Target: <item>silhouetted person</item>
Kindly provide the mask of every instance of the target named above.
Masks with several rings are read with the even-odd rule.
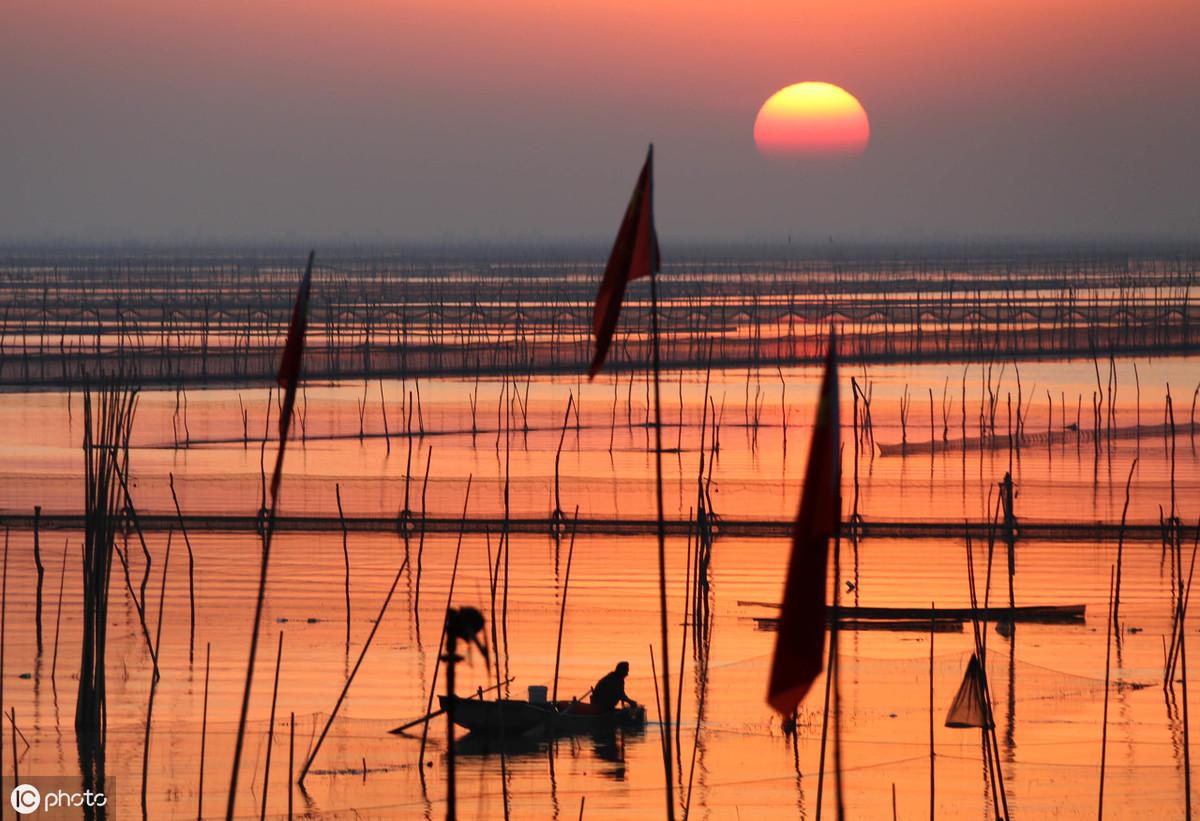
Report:
[[[637,703],[627,696],[624,689],[624,681],[629,671],[629,664],[625,661],[620,661],[614,670],[600,679],[593,688],[590,700],[591,705],[602,711],[610,711],[615,709],[619,703],[624,703],[632,707],[638,707]]]

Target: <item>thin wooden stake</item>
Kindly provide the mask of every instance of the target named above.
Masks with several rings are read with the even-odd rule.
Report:
[[[564,581],[556,648],[556,654],[551,703],[557,702],[558,684],[560,667],[562,639],[572,563],[579,509],[578,504],[575,509]]]
[[[5,540],[2,572],[0,572],[0,706],[4,701],[5,654],[6,638],[7,590],[7,576],[10,534],[9,527],[5,526]],[[3,773],[3,744],[0,742],[0,773]],[[0,820],[3,816],[2,805],[0,802]]]
[[[207,642],[206,647],[204,691],[202,713],[202,730],[200,752],[198,787],[198,798],[197,817],[198,821],[202,821],[203,817],[204,782],[207,724],[210,667],[211,659],[211,642]]]
[[[816,801],[816,821],[820,821],[822,814],[822,804],[825,770],[826,750],[832,689],[836,660],[836,656],[832,651],[828,653],[820,746],[817,794]],[[832,616],[835,622],[840,617],[835,608]],[[835,579],[834,586],[840,585],[840,580]]]
[[[169,473],[169,486],[176,512],[177,518],[185,543],[188,555],[189,601],[189,666],[192,662],[194,657],[195,629],[195,599],[194,576],[194,556],[175,489],[173,473]]]
[[[658,303],[656,266],[650,265],[650,276],[652,335],[652,358],[654,382],[654,413],[656,482],[659,593],[663,689],[663,704],[664,760],[666,815],[668,821],[675,820],[674,788],[670,750],[672,733],[668,619],[665,544],[666,540],[663,495],[662,462],[662,435]]]
[[[41,506],[37,504],[34,508],[33,535],[33,552],[37,576],[36,583],[35,603],[36,641],[37,657],[41,658],[43,651],[43,635],[42,624],[44,568],[41,557],[40,546],[40,530]]]
[[[287,814],[288,821],[292,821],[293,817],[294,781],[295,732],[295,713],[291,711],[289,719],[289,748],[288,771]]]
[[[466,521],[466,515],[473,475],[469,475],[464,501],[464,505],[448,593],[446,611],[450,609],[452,602]],[[442,630],[438,643],[438,654],[435,658],[435,663],[426,710],[427,714],[432,711],[432,704],[436,688],[437,678],[440,667],[441,650],[445,645],[446,621],[443,617],[442,624]],[[428,734],[428,722],[423,727],[419,756],[419,766],[424,766],[424,755]],[[493,613],[492,624],[495,624],[494,612],[495,582],[492,582]],[[499,653],[497,648],[494,652]]]
[[[52,667],[51,676],[52,686],[56,686],[55,682],[58,651],[61,624],[62,606],[69,544],[69,540],[65,539],[63,557],[60,578],[60,589],[58,599],[56,618],[54,647],[52,657]]]
[[[346,627],[345,645],[348,653],[351,640],[351,603],[350,580],[350,560],[348,552],[348,534],[340,494],[340,483],[335,483],[335,492],[339,517],[342,533],[342,545],[344,557],[345,576],[344,577],[345,599]]]
[[[307,313],[308,288],[315,252],[310,252],[306,274],[301,286],[293,319],[301,318],[305,321],[295,327],[299,330],[299,351],[287,384],[280,420],[279,444],[271,486],[271,496],[260,558],[259,576],[247,664],[247,669],[240,708],[238,728],[236,733],[229,792],[227,798],[226,821],[232,821],[235,811],[240,762],[243,749],[245,729],[249,708],[262,617],[265,601],[271,547],[275,526],[279,487],[282,477],[282,472],[300,367],[302,366],[303,338]],[[302,305],[305,313],[299,313]],[[267,499],[264,492],[264,507]],[[264,449],[266,437],[264,433]]]
[[[1120,592],[1122,575],[1123,545],[1130,499],[1132,479],[1139,460],[1135,458],[1131,465],[1125,489],[1125,497],[1118,538],[1118,545],[1115,569],[1115,585],[1113,594],[1111,618],[1115,629],[1119,621]],[[1119,629],[1116,633],[1119,637]]]
[[[301,771],[298,783],[302,785],[314,760],[318,754],[328,732],[360,667],[382,621],[395,590],[402,575],[408,564],[407,556],[402,562],[395,576],[375,621],[356,662],[348,677],[324,727],[314,747]]]
[[[1115,566],[1110,572],[1109,616],[1106,633],[1105,687],[1104,695],[1102,727],[1102,740],[1098,800],[1098,821],[1103,820],[1104,793],[1107,744],[1107,725],[1109,701],[1111,654],[1114,615],[1115,573]]]
[[[929,672],[929,745],[930,767],[930,821],[935,818],[935,753],[934,730],[934,638],[936,631],[936,608],[935,603],[931,601],[930,616],[930,649]]]
[[[268,733],[261,801],[260,821],[265,821],[269,790],[269,779],[274,737],[276,708],[277,702],[279,678],[281,664],[283,637],[282,630],[278,636],[277,655],[268,728]]]
[[[157,662],[153,668],[148,698],[147,714],[143,748],[141,791],[141,806],[143,821],[148,817],[148,807],[147,803],[149,768],[149,759],[153,710],[159,676]],[[169,531],[163,567],[155,640],[155,658],[157,659],[161,645],[161,636],[165,599],[165,591],[168,573],[173,531]]]
[[[11,739],[11,743],[13,763],[13,784],[21,784],[19,773],[19,759],[17,751],[17,738],[18,732],[15,720],[15,707],[13,707],[10,717],[12,729]]]

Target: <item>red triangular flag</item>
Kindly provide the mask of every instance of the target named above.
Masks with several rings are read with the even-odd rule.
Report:
[[[286,389],[293,389],[298,380],[303,355],[308,315],[308,306],[311,287],[311,275],[315,251],[311,251],[305,274],[300,285],[295,302],[283,352],[277,374],[277,384]]]
[[[629,281],[648,276],[660,269],[660,257],[653,216],[653,146],[651,145],[613,245],[598,292],[593,317],[593,330],[595,337],[594,355],[588,373],[590,379],[599,372],[605,361],[617,323],[624,294]]]
[[[305,274],[299,287],[283,352],[277,374],[277,382],[285,391],[279,422],[279,447],[271,485],[272,500],[276,500],[281,479],[283,460],[303,357],[313,265],[315,251],[310,251]]]
[[[831,331],[824,373],[798,516],[793,529],[793,546],[788,568],[767,698],[769,705],[785,716],[791,716],[823,668],[826,621],[826,572],[829,540],[840,530],[839,402],[835,334]]]

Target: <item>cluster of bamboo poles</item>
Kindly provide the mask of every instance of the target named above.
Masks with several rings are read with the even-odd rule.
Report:
[[[84,644],[75,725],[80,739],[81,759],[90,762],[90,772],[103,784],[105,709],[104,648],[106,639],[108,584],[115,552],[124,570],[124,583],[137,612],[152,664],[143,757],[142,810],[145,817],[153,707],[160,673],[161,631],[172,536],[168,535],[159,592],[158,618],[152,637],[147,612],[147,592],[151,571],[150,555],[128,487],[128,448],[137,391],[123,385],[100,387],[95,393],[86,387],[84,393],[86,511],[84,541]],[[664,664],[663,689],[658,693],[658,676],[655,671],[656,703],[661,717],[664,765],[669,784],[672,774],[671,760],[674,751],[680,806],[684,819],[691,809],[692,779],[703,718],[708,674],[708,648],[711,640],[710,573],[716,517],[711,504],[712,465],[719,450],[720,415],[706,379],[699,448],[694,534],[689,532],[678,690],[672,693]],[[498,450],[502,433],[504,442],[504,524],[500,532],[494,562],[488,537],[491,646],[495,658],[495,689],[502,692],[513,677],[508,667],[509,528],[509,450],[518,413],[528,434],[529,385],[536,366],[530,357],[523,397],[516,377],[506,376],[498,409],[496,432]],[[413,441],[425,435],[418,382],[415,381],[416,397],[408,392],[400,417],[406,421],[400,434],[408,440],[408,468],[405,475],[405,501],[397,525],[405,545],[405,555],[371,630],[325,725],[296,778],[294,773],[294,737],[289,751],[288,813],[291,815],[291,791],[294,783],[302,787],[382,621],[399,581],[410,564],[409,541],[416,530],[417,543],[417,590],[413,611],[418,610],[425,533],[425,494],[432,455],[432,447],[426,457],[425,480],[421,491],[421,509],[419,519],[410,508],[409,492],[412,476]],[[1164,556],[1170,556],[1173,598],[1172,639],[1165,655],[1164,691],[1173,692],[1176,669],[1182,669],[1184,734],[1187,734],[1186,645],[1183,636],[1196,549],[1193,544],[1192,562],[1185,575],[1182,549],[1182,528],[1174,497],[1174,413],[1168,391],[1167,414],[1172,435],[1172,512],[1162,518]],[[697,678],[697,726],[693,738],[693,750],[685,791],[682,741],[676,730],[682,706],[683,651],[687,647],[689,628]],[[994,531],[1008,549],[1009,602],[1014,603],[1016,517],[1011,477],[1006,475],[995,504]],[[855,509],[849,529],[857,546],[857,450],[868,441],[874,450],[874,434],[870,411],[872,388],[868,380],[862,388],[854,381]],[[559,485],[559,462],[569,423],[574,412],[576,430],[582,429],[577,394],[570,394],[563,421],[555,467],[554,497],[549,519],[554,537],[560,540],[567,526]],[[1104,388],[1099,384],[1099,368],[1097,363],[1097,394],[1093,398],[1093,421],[1098,449],[1102,427],[1111,442],[1116,414],[1116,376],[1111,352],[1106,407]],[[1008,808],[993,722],[982,743],[997,816],[1008,817]],[[261,813],[265,817],[270,776],[270,763],[276,725],[278,682],[282,662],[283,632],[278,635]],[[987,430],[994,440],[999,390],[992,387],[990,365],[987,373],[986,398],[980,400],[979,431]],[[335,487],[346,567],[346,648],[351,642],[351,580],[347,532],[339,487]],[[1011,394],[1008,403],[1010,449],[1025,440],[1024,424],[1029,419],[1029,405],[1025,403],[1018,374],[1016,429],[1013,428]],[[751,400],[749,379],[746,382],[745,425],[756,433],[763,417],[764,396],[760,385]],[[140,541],[145,565],[139,591],[134,589],[128,543],[129,525]],[[578,514],[578,507],[572,522],[560,614],[558,655],[560,654]],[[182,428],[185,445],[192,443],[188,423],[186,393],[178,394],[174,420],[176,442]],[[469,480],[446,611],[450,611],[470,496]],[[1111,596],[1110,633],[1116,627],[1120,586],[1120,547]],[[38,568],[38,647],[41,654],[41,587],[43,586],[40,546],[35,526],[35,560]],[[173,482],[170,483],[179,524],[189,555],[189,581],[194,568],[190,541]],[[203,782],[204,750],[207,729],[207,676],[212,646],[206,648],[206,676],[200,779]],[[907,389],[901,401],[902,443],[906,444],[911,398]],[[977,607],[973,553],[968,535],[968,563],[972,607]],[[365,415],[369,393],[365,381],[363,398],[358,402],[359,438],[365,437]],[[189,642],[189,663],[195,654],[195,586],[191,585],[191,638]],[[986,633],[974,622],[976,651],[981,660],[986,660]],[[995,538],[989,533],[987,581],[983,607],[987,609]],[[511,805],[504,754],[500,754],[506,818]],[[947,402],[945,386],[942,404],[943,442],[946,439],[952,404]],[[386,403],[380,382],[380,408],[389,451],[391,434],[386,417]],[[785,444],[788,416],[784,375],[778,373],[784,392],[781,403]],[[237,760],[226,813],[232,816],[237,792]],[[478,382],[472,399],[472,434],[477,434]],[[662,418],[649,423],[649,400],[644,425],[661,437]],[[614,402],[610,416],[610,430],[616,430],[616,391],[620,380],[614,380]],[[935,441],[933,391],[930,389],[930,442]],[[269,541],[274,520],[274,506],[266,517],[264,538]],[[917,309],[916,338],[942,331],[921,331],[923,313]],[[243,408],[243,441],[249,443],[248,416]],[[681,449],[683,400],[680,381],[679,449]],[[0,615],[0,671],[3,667],[3,616]],[[264,460],[262,510],[267,513],[266,474]],[[966,430],[965,374],[962,400],[963,436]],[[437,666],[431,680],[429,707],[437,686]],[[89,738],[90,758],[84,759],[82,739]],[[902,353],[907,356],[920,355],[921,343]],[[709,369],[714,361],[713,340],[708,340]],[[247,722],[244,708],[239,725],[239,740]],[[632,427],[632,399],[627,404],[627,423]],[[439,649],[446,645],[446,624],[443,623]],[[558,683],[559,658],[555,658],[555,695]],[[983,674],[985,698],[991,715],[985,672]],[[117,536],[124,531],[125,548],[117,546]],[[203,813],[203,788],[200,789],[198,815]],[[305,409],[299,411],[302,432],[305,428]],[[476,375],[487,372],[476,358]],[[269,425],[271,396],[268,395],[266,425]],[[657,415],[663,409],[657,396],[654,403]],[[668,789],[669,815],[675,810]],[[674,700],[676,720],[673,722],[670,706]],[[662,455],[662,441],[656,443],[656,452]],[[417,410],[417,428],[413,426],[413,410]],[[422,736],[421,760],[423,765],[425,740]],[[841,581],[835,568],[835,587]],[[364,347],[371,348],[370,333]],[[1078,402],[1075,427],[1079,428]],[[16,714],[12,716],[15,738]],[[1052,404],[1047,414],[1053,420]],[[665,663],[665,645],[660,652]],[[652,647],[651,665],[656,665]],[[634,379],[629,380],[630,397]]]
[[[1160,526],[1162,534],[1162,558],[1169,563],[1171,588],[1171,630],[1168,642],[1164,648],[1163,690],[1169,719],[1176,720],[1181,718],[1185,792],[1185,817],[1191,818],[1190,726],[1189,721],[1186,634],[1186,622],[1197,552],[1200,547],[1200,531],[1194,537],[1186,574],[1184,568],[1184,528],[1176,490],[1176,448],[1173,404],[1168,391],[1165,413],[1170,431],[1169,469],[1170,483],[1169,509],[1165,513],[1160,505]],[[1179,700],[1176,702],[1175,688],[1178,683],[1181,690]]]
[[[161,645],[161,630],[166,580],[171,552],[171,534],[168,535],[159,594],[157,627],[151,632],[148,615],[147,586],[151,572],[151,559],[141,528],[139,517],[128,489],[128,443],[137,393],[128,387],[99,390],[100,400],[93,400],[91,391],[84,393],[85,451],[89,456],[87,482],[89,498],[88,519],[91,529],[87,537],[92,545],[92,562],[111,562],[112,553],[116,554],[123,568],[125,587],[134,604],[153,665],[152,669],[143,755],[142,805],[145,813],[153,709],[160,668],[158,661]],[[680,809],[684,818],[689,816],[697,747],[703,721],[708,664],[707,651],[710,642],[711,614],[709,607],[710,563],[715,536],[709,491],[717,445],[715,419],[710,420],[709,411],[716,415],[715,403],[709,394],[706,381],[704,412],[701,423],[694,536],[689,534],[687,572],[685,581],[684,628],[680,651],[686,647],[690,628],[697,681],[697,714],[688,780],[684,782],[684,756],[680,734],[674,735],[674,752],[679,782]],[[1177,684],[1183,687],[1182,711],[1185,741],[1188,736],[1186,654],[1183,626],[1185,622],[1196,549],[1193,543],[1192,557],[1185,570],[1183,543],[1184,527],[1178,515],[1174,495],[1174,461],[1172,457],[1172,496],[1170,513],[1162,516],[1163,548],[1164,560],[1169,560],[1172,574],[1173,612],[1171,641],[1165,655],[1164,690],[1171,697]],[[509,530],[503,527],[499,547],[493,560],[489,539],[488,559],[491,602],[491,644],[496,650],[495,689],[502,691],[513,678],[507,666],[507,637]],[[405,545],[405,558],[374,624],[378,627],[401,575],[409,565],[409,539],[417,538],[417,603],[420,595],[420,558],[424,548],[425,496],[433,448],[426,453],[425,480],[421,489],[421,511],[410,511],[409,490],[412,477],[412,446],[420,437],[408,435],[409,450],[404,507],[401,513],[402,525],[398,528]],[[988,540],[988,579],[984,590],[990,592],[992,555],[996,542],[1004,542],[1008,555],[1010,607],[1014,602],[1013,586],[1016,519],[1013,503],[1015,495],[1011,478],[1007,475],[1000,484]],[[337,715],[343,700],[371,644],[375,631],[373,627],[321,734],[296,779],[294,767],[294,738],[289,751],[289,785],[303,783]],[[990,790],[999,817],[1007,817],[1006,799],[993,726],[984,732],[984,753],[989,775]],[[507,454],[522,404],[515,391],[506,403],[503,441],[505,450],[505,500],[508,496]],[[139,586],[131,578],[128,541],[131,530],[138,537],[144,559],[144,570]],[[1110,608],[1110,633],[1120,634],[1117,618],[1120,595],[1120,571],[1122,538],[1119,543]],[[281,632],[278,637],[275,688],[273,692],[265,778],[269,780],[271,749],[274,737],[278,679],[283,637]],[[861,395],[857,387],[855,393],[854,438],[856,450],[869,427],[864,422],[869,416],[869,401],[863,398],[863,409],[858,408]],[[560,653],[562,623],[565,619],[578,509],[571,521],[570,539],[560,616]],[[346,556],[346,597],[347,653],[349,649],[351,617],[350,568],[346,531],[343,526],[343,550]],[[191,546],[172,478],[171,486],[179,526],[188,549],[190,581],[193,565]],[[572,394],[568,399],[556,461],[561,452],[565,435],[574,405]],[[89,608],[97,613],[107,600],[107,590],[103,590],[103,598],[88,599],[85,581],[85,616]],[[680,688],[674,695],[676,716],[680,717],[682,702],[683,652],[681,652],[679,672]],[[986,659],[986,634],[975,624],[976,644],[980,659]],[[99,783],[103,783],[103,741],[90,761],[98,764]],[[40,569],[40,530],[36,525],[40,518],[40,511],[35,511],[35,559]],[[191,639],[189,643],[189,662],[194,649],[195,621],[195,601],[192,593]],[[100,709],[91,711],[91,715],[101,717],[101,739],[103,727],[103,679],[99,683]],[[457,556],[462,544],[461,528],[447,606],[452,603],[454,578],[457,572]],[[561,494],[556,480],[553,510],[561,513]],[[975,596],[973,564],[969,564],[973,608],[978,606]],[[511,801],[506,780],[504,789],[506,813]],[[670,694],[660,693],[656,698],[660,709]],[[430,704],[437,684],[436,669],[431,683]],[[262,813],[266,813],[267,781],[264,785]],[[1175,420],[1169,402],[1166,414],[1172,426]],[[857,512],[857,453],[854,508]],[[206,683],[211,648],[206,649]],[[38,597],[40,602],[42,573],[38,573]],[[203,791],[201,787],[198,810],[202,813]],[[85,681],[81,675],[80,697],[83,698]],[[340,488],[335,488],[341,516]],[[95,698],[97,687],[89,683],[89,690]],[[556,658],[555,689],[557,695],[558,663]],[[124,535],[124,550],[117,542],[120,535]],[[1129,487],[1127,482],[1126,495],[1126,513],[1128,508]],[[463,523],[466,519],[467,501],[464,501]],[[203,757],[202,753],[200,778],[203,783]],[[968,557],[973,556],[968,535]],[[207,721],[207,692],[205,702],[205,728]],[[852,526],[849,530],[852,541],[856,529]],[[989,607],[986,592],[983,609]],[[77,718],[89,713],[77,710]],[[103,647],[98,645],[99,656],[103,657]],[[289,813],[291,808],[291,790],[289,786]],[[410,405],[408,427],[412,426]],[[1122,536],[1126,522],[1122,515]],[[564,532],[560,530],[555,533],[560,539]],[[102,408],[98,413],[93,410],[94,405]],[[856,514],[852,514],[851,525],[856,521]],[[294,731],[294,720],[287,725]],[[41,629],[39,612],[38,634]],[[202,729],[202,748],[205,743]],[[1186,740],[1183,746],[1187,757]],[[564,530],[567,519],[563,515]],[[16,737],[14,716],[14,744]]]
[[[861,259],[840,263],[818,258],[759,262],[695,259],[673,265],[661,299],[663,367],[686,366],[708,354],[717,367],[760,366],[819,360],[824,327],[834,320],[842,326],[844,362],[983,359],[996,350],[1014,358],[1085,354],[1096,349],[1121,353],[1192,349],[1196,307],[1190,297],[1197,267],[1188,259],[1102,256],[1064,260],[1031,255],[981,270],[979,264],[932,255],[886,264]],[[22,259],[0,266],[0,284],[11,297],[0,311],[0,382],[11,384],[81,384],[83,376],[124,368],[143,385],[262,380],[275,365],[291,285],[276,259],[210,261],[157,259]],[[419,375],[579,372],[588,355],[593,272],[580,263],[531,260],[500,268],[467,259],[454,265],[334,258],[322,272],[327,284],[315,294],[308,372],[314,378],[352,379],[390,374]],[[635,370],[648,359],[649,305],[632,300],[626,307],[626,333],[613,351],[610,370]]]
[[[121,385],[101,385],[94,391],[86,387],[83,394],[84,440],[85,519],[83,549],[83,611],[79,682],[76,703],[75,728],[85,787],[103,790],[105,776],[105,751],[107,723],[106,652],[107,644],[109,585],[116,536],[121,525],[127,493],[129,443],[136,403],[136,391]]]
[[[935,417],[936,404],[933,388],[928,388],[928,439],[910,442],[909,433],[913,396],[907,383],[898,402],[899,442],[878,442],[878,452],[889,457],[953,451],[1006,449],[1015,454],[1032,445],[1091,442],[1097,454],[1111,450],[1119,439],[1133,439],[1139,448],[1142,436],[1161,435],[1165,440],[1176,435],[1170,384],[1166,384],[1162,424],[1142,422],[1142,400],[1137,365],[1133,363],[1135,378],[1135,424],[1122,426],[1118,421],[1118,381],[1114,355],[1110,354],[1107,386],[1100,383],[1097,363],[1097,389],[1092,392],[1090,422],[1082,416],[1084,394],[1078,393],[1073,407],[1062,391],[1057,402],[1048,389],[1045,393],[1045,428],[1030,429],[1036,395],[1024,393],[1018,361],[1004,362],[993,380],[993,362],[981,366],[977,412],[969,416],[968,374],[970,365],[963,369],[959,398],[949,394],[949,377],[943,382],[939,418]],[[864,372],[861,382],[851,378],[856,403],[861,403],[861,425],[866,453],[876,453],[875,424],[870,411],[874,385]],[[1197,404],[1200,399],[1200,382],[1191,393],[1186,429],[1188,437],[1195,438],[1197,431]],[[1001,392],[1005,366],[1012,364],[1016,379],[1016,396],[1010,391]],[[959,408],[957,438],[950,438],[956,400]],[[1007,409],[998,428],[997,418],[1003,397]]]
[[[958,397],[951,393],[949,376],[943,381],[939,406],[932,386],[925,390],[928,400],[928,438],[914,443],[908,439],[914,394],[906,383],[898,404],[899,441],[876,442],[876,423],[872,411],[875,384],[866,368],[851,381],[863,453],[900,457],[956,451],[1008,450],[1010,465],[1028,446],[1091,442],[1097,459],[1122,439],[1132,439],[1140,451],[1142,437],[1161,434],[1165,440],[1173,434],[1173,397],[1168,383],[1162,424],[1142,420],[1142,391],[1137,365],[1133,363],[1135,424],[1118,423],[1118,371],[1114,352],[1107,353],[1107,383],[1101,380],[1100,357],[1092,351],[1097,386],[1091,397],[1090,423],[1083,418],[1083,393],[1072,406],[1063,391],[1057,399],[1046,389],[1044,415],[1034,410],[1038,386],[1026,392],[1018,359],[967,363],[960,375]],[[480,377],[477,373],[466,401],[472,418],[457,425],[426,427],[419,378],[400,380],[400,428],[390,425],[383,378],[372,385],[364,379],[362,397],[357,400],[358,431],[309,433],[307,391],[295,412],[302,440],[383,439],[389,454],[393,440],[471,434],[474,442],[481,435],[494,435],[497,451],[506,427],[524,434],[559,430],[560,440],[555,462],[554,526],[562,528],[564,515],[558,489],[561,452],[567,430],[608,430],[611,453],[619,430],[641,430],[650,437],[650,379],[642,379],[647,394],[645,403],[635,402],[636,372],[612,375],[613,397],[603,420],[600,408],[581,415],[582,386],[570,392],[562,423],[557,428],[530,416],[532,368],[505,374],[499,382],[494,422],[488,422],[479,395]],[[791,415],[787,402],[787,383],[781,369],[775,369],[780,384],[778,413],[766,415],[767,391],[758,368],[747,367],[741,421],[734,425],[748,430],[751,449],[757,449],[760,429],[782,429],[783,446],[786,453]],[[266,509],[266,446],[270,438],[271,413],[282,405],[279,393],[269,389],[260,435],[251,434],[250,414],[239,393],[243,446],[260,445],[260,512]],[[175,448],[234,441],[228,438],[192,438],[187,421],[187,388],[178,389],[172,424]],[[687,424],[684,394],[685,370],[674,374],[678,408],[662,425],[676,430],[674,452],[683,452],[682,433]],[[718,405],[707,389],[713,365],[710,359],[705,374],[706,392],[700,415],[712,417],[714,449],[720,451],[720,431],[726,408],[725,395]],[[1197,382],[1189,398],[1186,433],[1195,440],[1200,386]],[[973,367],[978,372],[978,394],[973,404],[968,380]],[[1011,369],[1017,391],[1004,390],[1005,373]],[[511,422],[504,421],[506,404],[516,407]],[[367,411],[375,403],[378,411]]]

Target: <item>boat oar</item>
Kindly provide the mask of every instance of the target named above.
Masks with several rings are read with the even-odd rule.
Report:
[[[419,725],[444,714],[445,709],[440,709],[429,713],[422,717],[409,722],[401,726],[387,731],[391,734],[402,734],[409,729]],[[510,677],[499,684],[478,690],[474,697],[481,697],[483,693],[489,692],[496,689],[501,686],[511,683],[515,678]]]

